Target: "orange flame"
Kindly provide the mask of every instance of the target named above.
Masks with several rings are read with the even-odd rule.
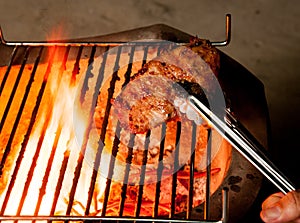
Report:
[[[49,73],[43,81],[47,80],[46,86],[34,126],[28,141],[22,161],[15,180],[14,185],[11,191],[4,190],[0,198],[2,204],[6,194],[9,193],[10,198],[5,209],[4,215],[51,215],[51,207],[54,200],[57,182],[58,182],[63,161],[67,158],[68,160],[57,204],[56,203],[55,214],[65,214],[68,199],[73,180],[75,167],[80,153],[80,145],[78,145],[73,128],[73,109],[79,78],[82,75],[83,71],[78,72],[75,83],[72,74],[74,61],[67,61],[65,70],[61,70],[61,62],[55,62],[52,64],[40,64],[37,70],[37,76],[36,81],[42,80],[41,76],[51,69]],[[79,204],[86,205],[89,186],[89,180],[93,169],[88,164],[83,163],[73,205],[74,209]],[[31,94],[36,96],[42,86],[37,86],[31,90]],[[95,190],[96,192],[103,191],[103,187],[98,184]],[[87,66],[87,60],[81,60],[81,66]],[[31,70],[27,64],[23,76]],[[82,122],[82,129],[86,128],[87,123]],[[11,176],[14,165],[10,168]],[[97,204],[98,209],[102,204]],[[18,66],[11,69],[18,69]],[[20,209],[20,202],[22,204]]]

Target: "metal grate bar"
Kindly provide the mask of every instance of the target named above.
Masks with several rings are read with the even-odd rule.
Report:
[[[147,60],[147,57],[149,46],[146,46],[145,45],[143,58],[142,67],[146,64]]]
[[[34,220],[41,221],[59,221],[76,222],[80,221],[84,222],[86,221],[99,222],[103,221],[104,222],[133,222],[131,223],[138,222],[153,222],[170,223],[170,221],[173,223],[225,223],[225,221],[221,220],[211,220],[203,221],[188,219],[165,219],[159,218],[161,219],[146,218],[138,217],[140,218],[132,217],[127,217],[129,218],[121,217],[123,218],[117,217],[110,217],[88,216],[0,216],[0,221],[7,221],[11,220],[26,221]]]
[[[80,61],[83,48],[83,46],[80,46],[78,50],[77,56],[76,59],[74,66],[74,68],[72,72],[72,76],[71,78],[70,85],[73,85],[76,81],[76,77],[79,73],[79,69],[80,69],[79,65]]]
[[[131,48],[129,61],[127,69],[125,75],[124,73],[125,79],[125,80],[122,86],[123,87],[125,87],[130,81],[130,79],[132,68],[133,59],[135,50],[136,49],[135,46],[132,46]],[[144,57],[145,59],[145,54]],[[145,49],[144,51],[146,51]]]
[[[51,206],[50,215],[54,215],[56,207],[58,201],[62,186],[63,180],[65,176],[66,171],[69,159],[70,151],[68,150],[66,150],[64,154],[64,158],[61,165],[59,177],[56,186],[53,201]]]
[[[174,169],[177,170],[178,170],[179,166],[179,153],[181,130],[181,122],[177,122],[176,137],[175,147],[174,158]],[[171,203],[171,209],[169,217],[173,219],[175,215],[176,203],[176,196],[177,178],[177,171],[175,171],[172,178],[172,184]]]
[[[163,122],[161,131],[160,148],[159,157],[158,162],[159,160],[157,171],[157,179],[156,188],[155,199],[153,215],[154,218],[157,218],[158,214],[159,200],[160,196],[160,192],[161,182],[163,170],[163,158],[165,142],[166,127],[166,123],[164,123]]]
[[[212,144],[212,136],[211,131],[212,131],[209,127],[207,130],[208,141],[207,139],[207,148],[206,165],[207,165],[206,170],[206,190],[204,208],[204,219],[210,219],[210,195],[211,177],[211,164],[212,158],[211,154]]]
[[[84,155],[81,154],[83,153],[80,153],[77,161],[77,165],[74,172],[74,176],[71,189],[70,191],[69,200],[66,212],[66,215],[70,215],[72,208],[74,200],[76,190],[78,182],[79,179],[82,166],[83,165]]]
[[[142,200],[144,185],[146,169],[147,160],[148,150],[150,142],[150,138],[151,132],[149,129],[148,131],[145,138],[145,143],[144,147],[143,156],[142,162],[140,179],[139,183],[138,196],[136,208],[135,212],[135,216],[138,217],[139,217],[142,205]]]
[[[66,70],[66,65],[68,58],[69,53],[71,48],[72,47],[68,46],[66,47],[65,48],[65,52],[63,57],[62,62],[60,69],[60,74],[62,74],[62,72]]]
[[[141,171],[140,179],[139,184],[138,194],[137,201],[137,205],[135,211],[135,215],[137,218],[140,214],[142,204],[142,200],[144,184],[146,168],[147,158],[148,152],[148,148],[150,141],[150,139],[151,131],[148,131],[146,135],[144,148],[142,164]],[[147,58],[149,47],[147,44],[144,49],[144,52],[142,66],[142,68],[147,61]]]
[[[115,157],[117,156],[119,143],[120,143],[119,137],[121,130],[120,124],[118,121],[116,129],[115,136],[113,143],[112,153],[111,154],[112,156],[109,163],[109,169],[108,176],[106,182],[106,186],[104,194],[104,199],[103,203],[102,216],[105,216],[106,214],[106,210],[108,206],[108,202],[110,190],[111,188],[112,178],[114,170],[115,162]]]
[[[188,188],[189,193],[188,196],[187,213],[186,215],[187,219],[191,219],[193,204],[193,199],[194,181],[194,170],[195,154],[195,150],[196,140],[197,136],[196,138],[197,131],[196,133],[197,127],[197,126],[194,121],[192,124],[192,134],[191,151],[190,166],[189,168],[190,172]]]
[[[90,64],[89,65],[84,78],[84,82],[80,93],[80,103],[82,103],[84,102],[84,98],[86,93],[88,89],[88,82],[89,78],[93,77],[92,71],[93,67],[94,57],[96,52],[96,48],[95,45],[92,49],[88,64]],[[101,79],[104,72],[104,65],[101,65],[101,68],[99,72],[99,77],[100,75]],[[106,56],[105,54],[103,59],[104,61],[106,60]],[[108,50],[108,48],[105,49]]]
[[[120,217],[124,215],[123,214],[124,210],[127,191],[127,187],[128,183],[129,175],[130,168],[133,156],[133,149],[135,137],[137,135],[133,134],[130,134],[130,139],[128,143],[128,154],[126,160],[126,165],[124,177],[122,188],[121,196],[121,200],[119,210],[119,215]]]
[[[41,186],[38,198],[37,203],[35,210],[34,215],[38,215],[39,210],[42,202],[43,196],[44,196],[46,192],[46,188],[48,181],[48,180],[53,162],[55,154],[57,148],[58,142],[60,138],[62,129],[62,125],[60,124],[56,132],[56,134],[53,145],[52,147],[50,156],[48,160],[48,164],[46,169],[45,174],[42,181],[42,186]],[[62,120],[60,120],[60,123],[61,123]]]
[[[20,215],[21,212],[26,198],[33,175],[42,146],[46,132],[50,122],[51,115],[52,115],[50,107],[51,109],[53,105],[53,101],[52,101],[49,103],[48,112],[46,116],[44,124],[43,122],[43,126],[37,145],[36,150],[31,162],[29,172],[28,171],[26,182],[25,181],[23,192],[20,201],[17,211],[16,215]]]
[[[1,83],[0,88],[0,97],[1,95],[7,80],[12,65],[16,55],[19,48],[18,46],[15,46],[12,53],[8,63],[6,73],[5,71],[4,77]]]

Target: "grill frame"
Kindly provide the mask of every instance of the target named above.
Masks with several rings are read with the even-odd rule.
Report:
[[[107,218],[103,216],[94,218],[95,217],[79,217],[65,216],[44,216],[44,218],[49,218],[46,220],[57,220],[61,217],[60,221],[61,220],[68,220],[72,221],[79,220],[112,220],[111,218]],[[26,220],[31,219],[31,217],[29,216],[1,216],[0,220]],[[162,219],[143,219],[141,218],[133,219],[131,218],[130,220],[152,221],[166,221]],[[240,156],[234,153],[232,156],[237,158],[237,163],[241,162],[242,163],[244,162],[242,158],[238,158]],[[227,189],[225,189],[225,192],[221,192],[227,194],[224,196],[225,198],[225,202],[223,202],[223,205],[227,206],[227,201],[226,201],[228,196],[227,193],[228,193]],[[223,211],[223,216],[221,220],[216,222],[218,222],[222,221],[225,222],[225,220],[223,219],[227,219],[227,215],[225,214],[228,210]],[[224,188],[228,188],[226,187],[230,188],[232,185],[227,180],[229,179],[225,179],[225,184]],[[32,216],[32,221],[33,220],[43,219],[43,216]],[[74,47],[79,47],[79,52],[76,57],[80,59],[81,52],[80,47],[82,47],[77,45]],[[177,222],[181,222],[180,220],[172,219],[168,219],[168,221],[172,220],[174,222],[179,221]],[[16,54],[11,54],[13,55],[9,58],[17,58]],[[249,172],[253,171],[254,174],[256,174],[256,170],[252,170]],[[128,220],[126,219],[120,218],[122,219],[114,219],[117,220]],[[22,46],[15,46],[18,47],[28,47],[24,45]],[[208,220],[204,222],[212,222]],[[222,54],[222,55],[224,59],[224,54]],[[228,60],[227,56],[225,58]],[[11,62],[13,59],[9,61]],[[268,118],[267,116],[266,121]],[[193,222],[193,220],[190,221]]]
[[[124,41],[106,41],[100,40],[102,41],[96,41],[90,40],[86,38],[84,40],[74,41],[53,41],[37,42],[31,41],[33,42],[24,42],[26,41],[20,42],[6,41],[4,37],[3,32],[1,26],[0,27],[0,41],[3,45],[10,46],[81,46],[79,47],[88,46],[100,46],[104,47],[111,46],[109,47],[119,46],[124,44]],[[216,47],[221,46],[226,46],[230,43],[231,39],[231,14],[226,14],[225,21],[225,40],[221,41],[219,41],[211,42],[211,45]],[[149,44],[148,40],[147,42],[140,42],[140,43],[145,45]],[[184,45],[187,43],[180,43]],[[137,43],[133,43],[134,45]],[[180,44],[179,41],[178,44]],[[127,41],[126,42],[128,45]]]

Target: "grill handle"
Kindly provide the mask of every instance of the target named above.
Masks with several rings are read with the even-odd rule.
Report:
[[[290,181],[272,162],[264,153],[264,148],[250,133],[246,128],[233,117],[229,110],[226,110],[226,114],[223,121],[207,108],[203,103],[193,96],[188,96],[187,102],[204,120],[216,130],[236,149],[266,177],[269,180],[282,192],[285,194],[291,191],[295,190],[295,187]]]

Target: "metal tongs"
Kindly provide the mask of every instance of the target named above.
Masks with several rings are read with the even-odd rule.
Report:
[[[216,130],[240,153],[251,163],[267,178],[282,192],[285,194],[291,191],[295,190],[295,187],[290,181],[271,161],[265,154],[263,151],[264,149],[262,145],[256,140],[244,126],[236,120],[230,112],[230,110],[226,109],[226,113],[223,121],[210,110],[200,101],[194,96],[189,96],[187,99],[187,103],[210,125]]]

